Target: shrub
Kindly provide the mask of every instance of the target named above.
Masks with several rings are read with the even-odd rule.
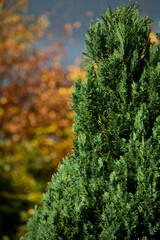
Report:
[[[102,19],[95,24],[91,21],[86,39],[86,53],[84,53],[84,59],[86,71],[86,78],[84,82],[78,79],[74,87],[72,95],[72,108],[75,112],[74,130],[75,134],[73,151],[59,167],[59,172],[54,174],[45,194],[42,208],[36,206],[33,217],[28,223],[28,233],[20,240],[66,240],[77,239],[81,240],[142,239],[157,239],[160,232],[159,191],[160,135],[160,45],[151,42],[150,37],[152,21],[147,17],[142,17],[136,4],[121,7],[114,11],[109,8],[105,14],[101,14]]]

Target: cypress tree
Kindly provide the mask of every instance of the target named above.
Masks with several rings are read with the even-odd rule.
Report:
[[[73,129],[75,133],[73,153],[67,157],[59,167],[58,173],[54,174],[45,194],[42,208],[36,206],[33,217],[28,222],[28,233],[20,240],[70,240],[74,239],[85,240],[121,240],[138,239],[149,240],[157,239],[160,234],[160,213],[159,209],[160,199],[159,191],[160,183],[159,176],[160,154],[160,45],[151,42],[150,35],[152,21],[147,17],[142,16],[136,4],[124,6],[112,11],[110,7],[95,24],[91,21],[86,37],[84,58],[86,73],[86,78],[83,83],[79,77],[75,83],[72,94],[72,108],[75,112]],[[156,35],[160,38],[160,34]]]

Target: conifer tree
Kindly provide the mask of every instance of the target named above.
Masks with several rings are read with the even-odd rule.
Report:
[[[86,78],[84,82],[78,79],[74,87],[72,95],[72,108],[75,112],[74,130],[75,134],[73,151],[59,167],[58,173],[54,174],[45,194],[42,208],[36,206],[33,217],[28,223],[28,233],[20,240],[70,240],[74,239],[85,240],[129,240],[138,239],[149,240],[158,239],[160,232],[159,206],[160,202],[159,190],[160,138],[160,46],[150,41],[150,34],[152,21],[147,17],[141,16],[140,11],[136,4],[120,7],[113,11],[109,7],[105,14],[101,14],[101,19],[95,24],[91,21],[86,38],[86,52],[84,58],[86,69]],[[160,34],[156,35],[160,38]]]

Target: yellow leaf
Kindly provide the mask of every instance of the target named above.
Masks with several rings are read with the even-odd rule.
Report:
[[[152,31],[149,36],[151,43],[155,43],[157,46],[158,42],[158,41],[154,33]]]

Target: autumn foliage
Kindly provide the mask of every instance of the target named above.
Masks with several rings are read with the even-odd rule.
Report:
[[[52,47],[46,48],[40,51],[35,47],[37,42],[42,39],[49,24],[46,15],[42,16],[37,19],[27,13],[27,0],[18,0],[14,1],[0,0],[0,238],[5,239],[17,239],[26,230],[23,226],[29,215],[32,215],[32,208],[35,203],[41,203],[42,193],[50,177],[57,168],[59,161],[69,152],[71,152],[73,135],[72,130],[72,117],[73,113],[69,108],[69,99],[70,89],[77,71],[81,72],[80,67],[73,67],[68,71],[63,69],[60,63],[65,54],[65,50],[62,41],[54,42]]]
[[[27,8],[28,0],[0,0],[0,239],[7,240],[17,240],[26,230],[25,224],[28,218],[33,212],[33,207],[36,203],[40,204],[42,200],[42,194],[52,174],[57,171],[57,165],[67,153],[71,153],[73,136],[72,127],[72,119],[73,113],[69,107],[71,88],[74,81],[79,74],[83,80],[85,73],[80,66],[70,66],[66,71],[61,65],[61,60],[65,55],[65,49],[62,41],[57,42],[53,41],[53,46],[44,48],[39,50],[36,43],[42,40],[49,25],[46,15],[40,16],[37,20],[34,16],[27,14]],[[65,23],[63,31],[66,35],[71,35],[74,28],[79,28],[82,24],[76,21],[73,25]],[[157,42],[153,33],[150,40]],[[96,71],[98,67],[95,62],[92,63]],[[92,13],[88,12],[88,17]],[[48,34],[48,38],[53,37]]]

